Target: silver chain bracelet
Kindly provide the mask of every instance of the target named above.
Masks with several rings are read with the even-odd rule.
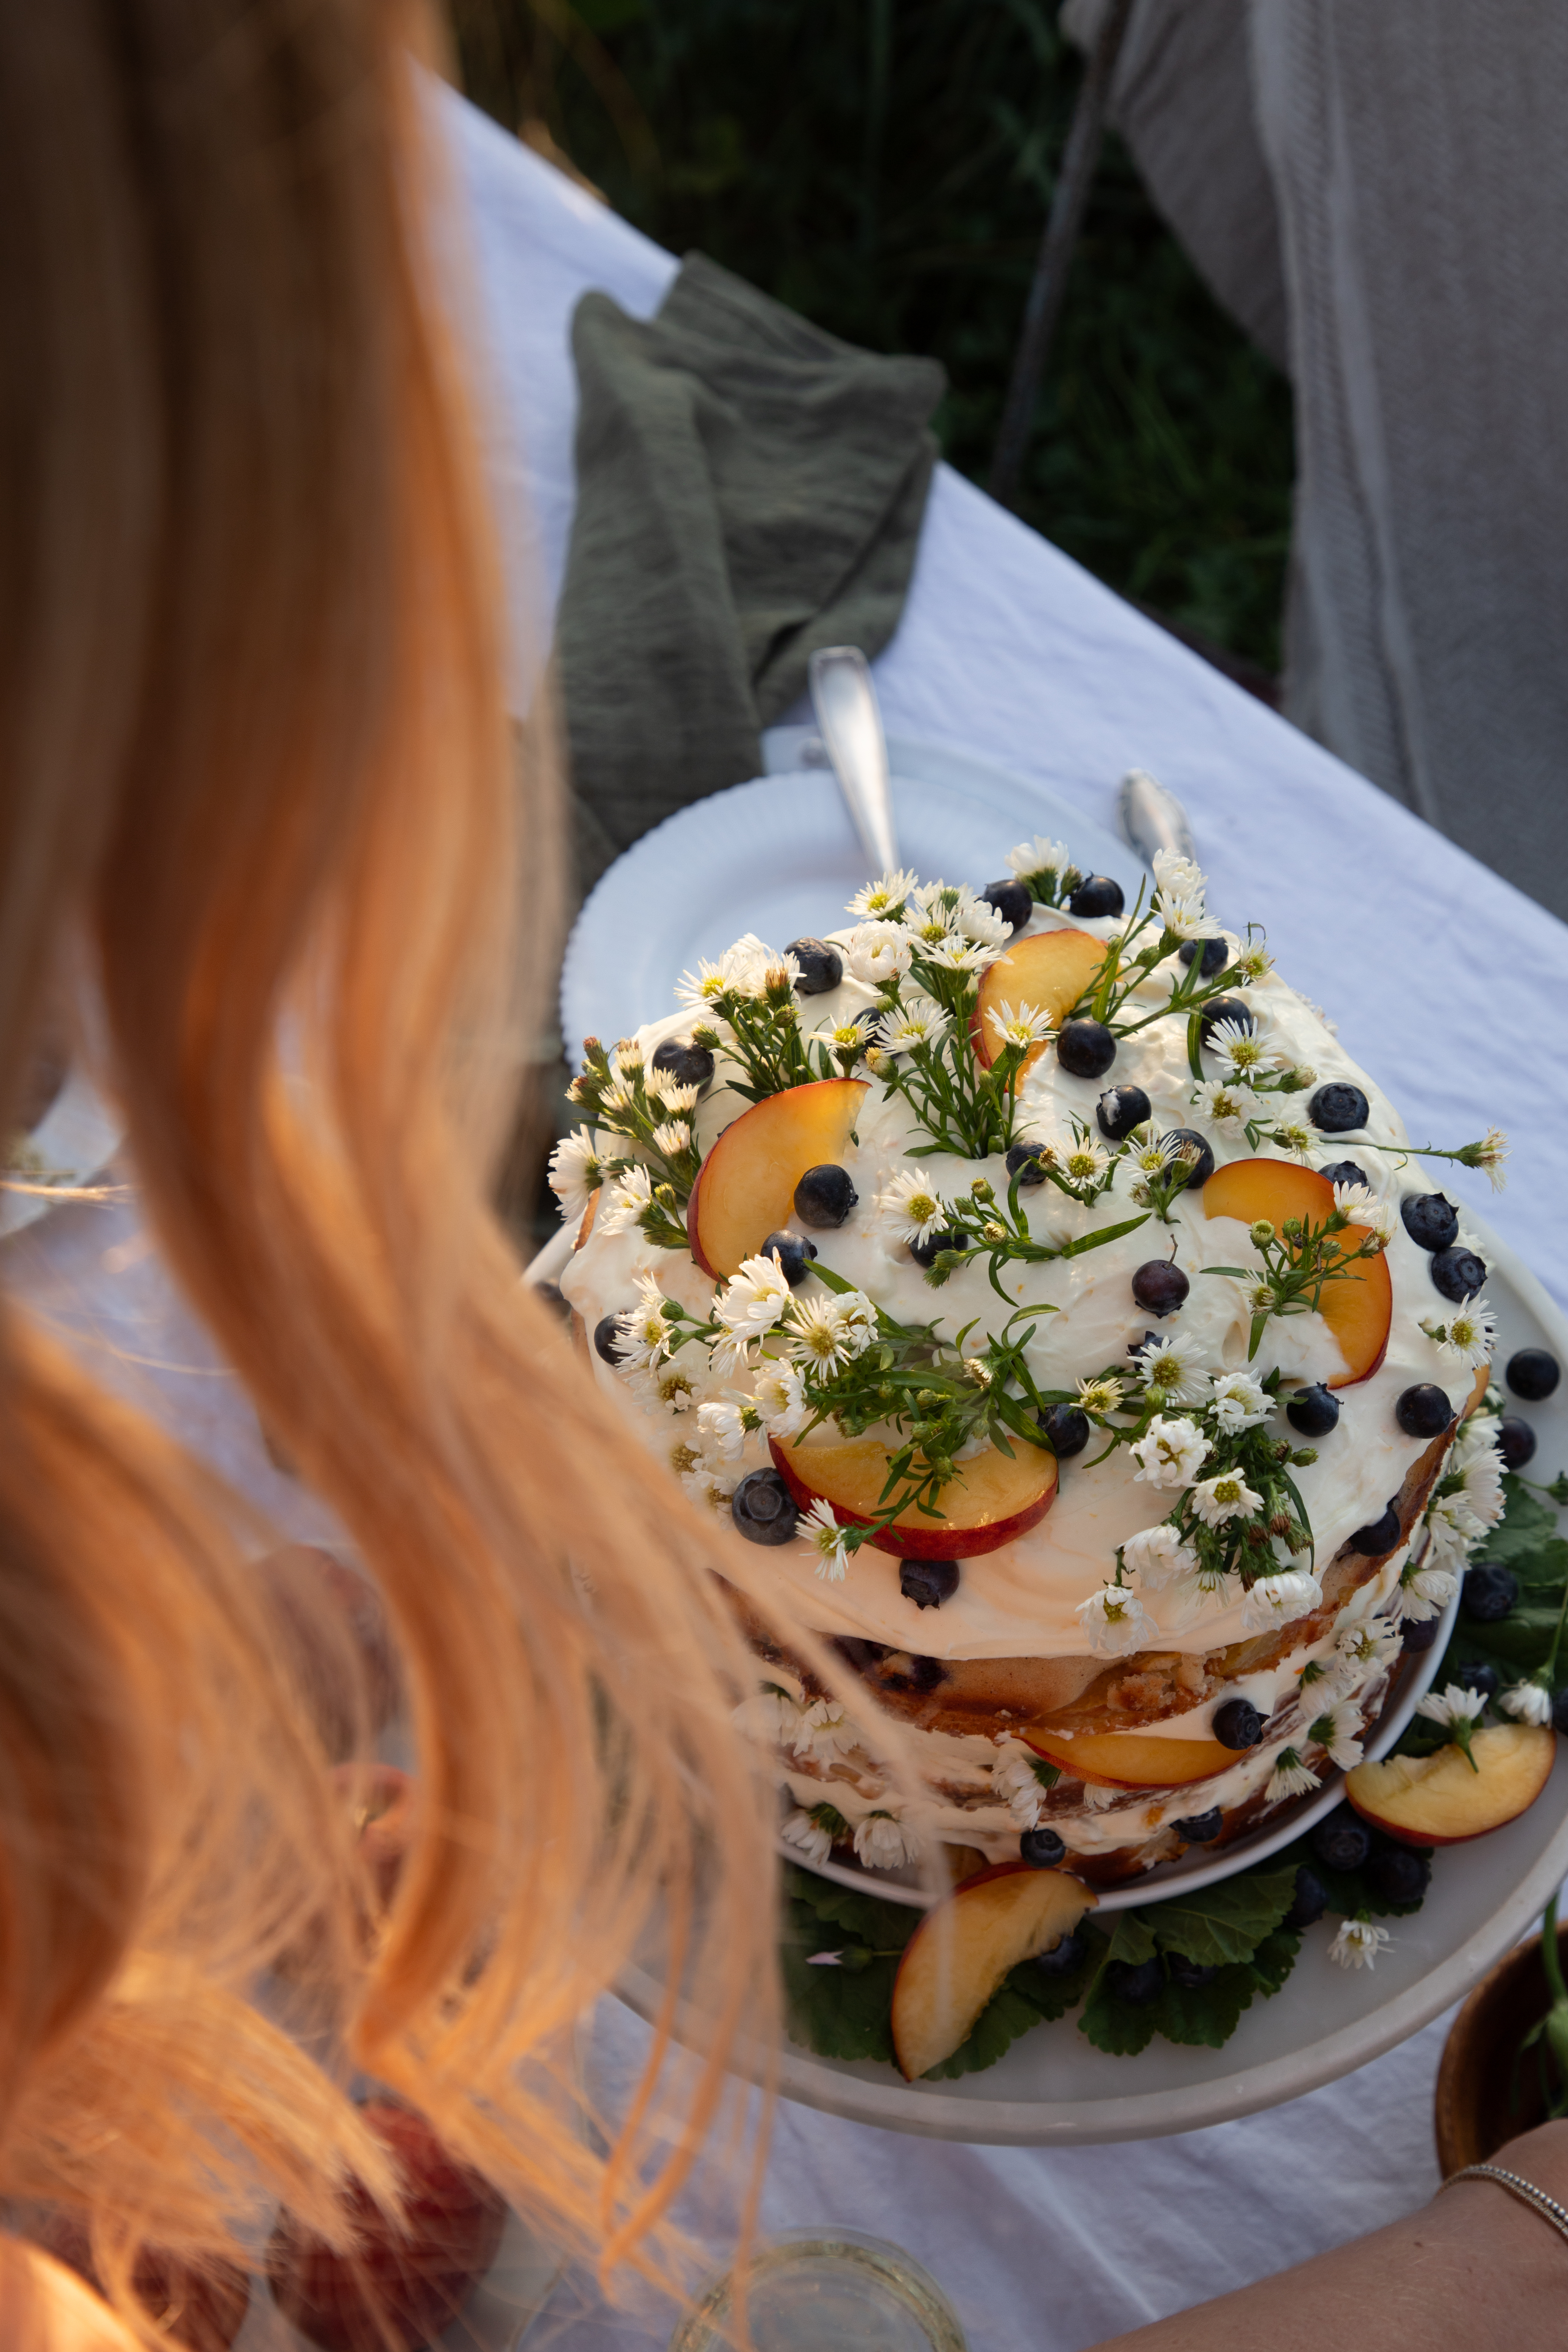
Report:
[[[1482,2163],[1467,2167],[1452,2175],[1441,2184],[1444,2190],[1463,2180],[1481,2179],[1492,2180],[1539,2213],[1564,2240],[1568,2242],[1568,2209],[1533,2184],[1514,2173],[1489,2164]]]

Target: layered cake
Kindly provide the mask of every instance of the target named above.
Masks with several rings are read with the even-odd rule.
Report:
[[[1238,1834],[1356,1760],[1400,1654],[1451,1598],[1468,1549],[1501,1511],[1482,1254],[1439,1184],[1446,1159],[1498,1173],[1505,1146],[1495,1131],[1449,1152],[1413,1146],[1393,1105],[1338,1045],[1332,1024],[1275,971],[1262,940],[1223,930],[1191,862],[1164,855],[1136,900],[1044,839],[1014,849],[1007,878],[981,891],[892,874],[857,896],[842,926],[776,950],[748,937],[678,983],[678,1009],[609,1049],[591,1039],[573,1092],[585,1121],[556,1151],[552,1180],[579,1242],[563,1282],[599,1381],[625,1398],[647,1443],[748,1542],[731,1588],[760,1661],[748,1721],[776,1753],[785,1836],[804,1857],[897,1871],[939,1846],[1111,1881]],[[865,1693],[846,1709],[778,1636],[781,1622],[828,1637]],[[878,1749],[887,1717],[909,1730],[919,1785],[896,1784]]]

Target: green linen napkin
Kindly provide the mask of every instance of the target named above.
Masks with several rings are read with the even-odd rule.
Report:
[[[676,808],[761,772],[760,735],[805,688],[809,653],[824,645],[852,642],[872,656],[892,636],[907,590],[937,447],[926,423],[945,383],[936,362],[862,352],[809,324],[699,254],[689,255],[653,320],[637,321],[599,291],[581,298],[572,329],[581,401],[576,446],[578,499],[556,631],[571,760],[579,886],[584,893],[614,857]]]

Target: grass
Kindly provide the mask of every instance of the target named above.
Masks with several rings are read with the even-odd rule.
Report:
[[[871,348],[935,354],[950,380],[936,423],[949,462],[984,481],[1033,259],[1079,79],[1079,60],[1057,33],[1055,0],[454,0],[460,66],[468,92],[500,121],[565,157],[626,217],[674,251],[696,247],[837,334]],[[1025,517],[1117,590],[1251,662],[1276,670],[1293,465],[1289,387],[1219,310],[1149,203],[1129,158],[1113,138],[1106,147],[1039,410],[1019,505]]]

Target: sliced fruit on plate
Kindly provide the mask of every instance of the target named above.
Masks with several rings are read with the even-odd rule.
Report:
[[[942,1517],[931,1519],[910,1504],[871,1543],[902,1559],[970,1559],[995,1549],[1032,1528],[1048,1510],[1057,1492],[1058,1465],[1054,1455],[1017,1440],[1011,1457],[994,1448],[960,1465],[937,1499]],[[807,1507],[818,1498],[828,1502],[842,1525],[868,1525],[879,1517],[889,1473],[889,1453],[876,1439],[862,1438],[826,1444],[770,1442],[773,1458],[798,1507]]]
[[[891,2030],[897,2061],[906,2079],[914,2081],[959,2048],[1012,1968],[1055,1948],[1098,1900],[1089,1889],[1066,1873],[1006,1863],[968,1877],[925,1915],[905,1948],[896,1975],[891,2003]]]
[[[998,1051],[996,1034],[986,1015],[1005,1001],[1016,1011],[1025,1003],[1047,1013],[1052,1026],[1058,1026],[1089,987],[1106,957],[1105,942],[1076,929],[1063,929],[1026,935],[983,974],[971,1027],[971,1039],[977,1060],[989,1068]],[[1043,1042],[1030,1051],[1025,1067],[1037,1060],[1047,1048]]]
[[[703,1161],[688,1205],[688,1238],[697,1265],[716,1280],[733,1275],[771,1233],[788,1224],[796,1184],[809,1168],[841,1160],[868,1087],[865,1081],[830,1078],[795,1087],[752,1105],[721,1133]]]
[[[1215,1740],[1173,1738],[1136,1732],[1079,1735],[1069,1738],[1055,1732],[1026,1726],[1019,1735],[1037,1754],[1091,1785],[1125,1788],[1182,1786],[1228,1769],[1239,1760],[1237,1752]]]
[[[1436,1845],[1463,1842],[1504,1825],[1526,1811],[1542,1791],[1552,1770],[1557,1737],[1550,1727],[1508,1723],[1474,1731],[1470,1742],[1476,1770],[1456,1743],[1426,1757],[1399,1756],[1358,1765],[1346,1777],[1345,1792],[1357,1811],[1372,1824],[1412,1844]]]
[[[1299,1218],[1321,1226],[1333,1210],[1333,1188],[1322,1175],[1294,1163],[1258,1158],[1232,1162],[1219,1169],[1205,1186],[1200,1199],[1206,1216],[1231,1216],[1246,1225],[1267,1220],[1278,1234],[1288,1220]],[[1344,1388],[1370,1378],[1381,1367],[1386,1349],[1392,1316],[1392,1287],[1385,1258],[1381,1255],[1357,1260],[1347,1275],[1325,1284],[1319,1309],[1339,1344],[1347,1370],[1325,1382],[1330,1389]],[[1351,1224],[1338,1238],[1352,1251],[1365,1238],[1364,1229]]]

